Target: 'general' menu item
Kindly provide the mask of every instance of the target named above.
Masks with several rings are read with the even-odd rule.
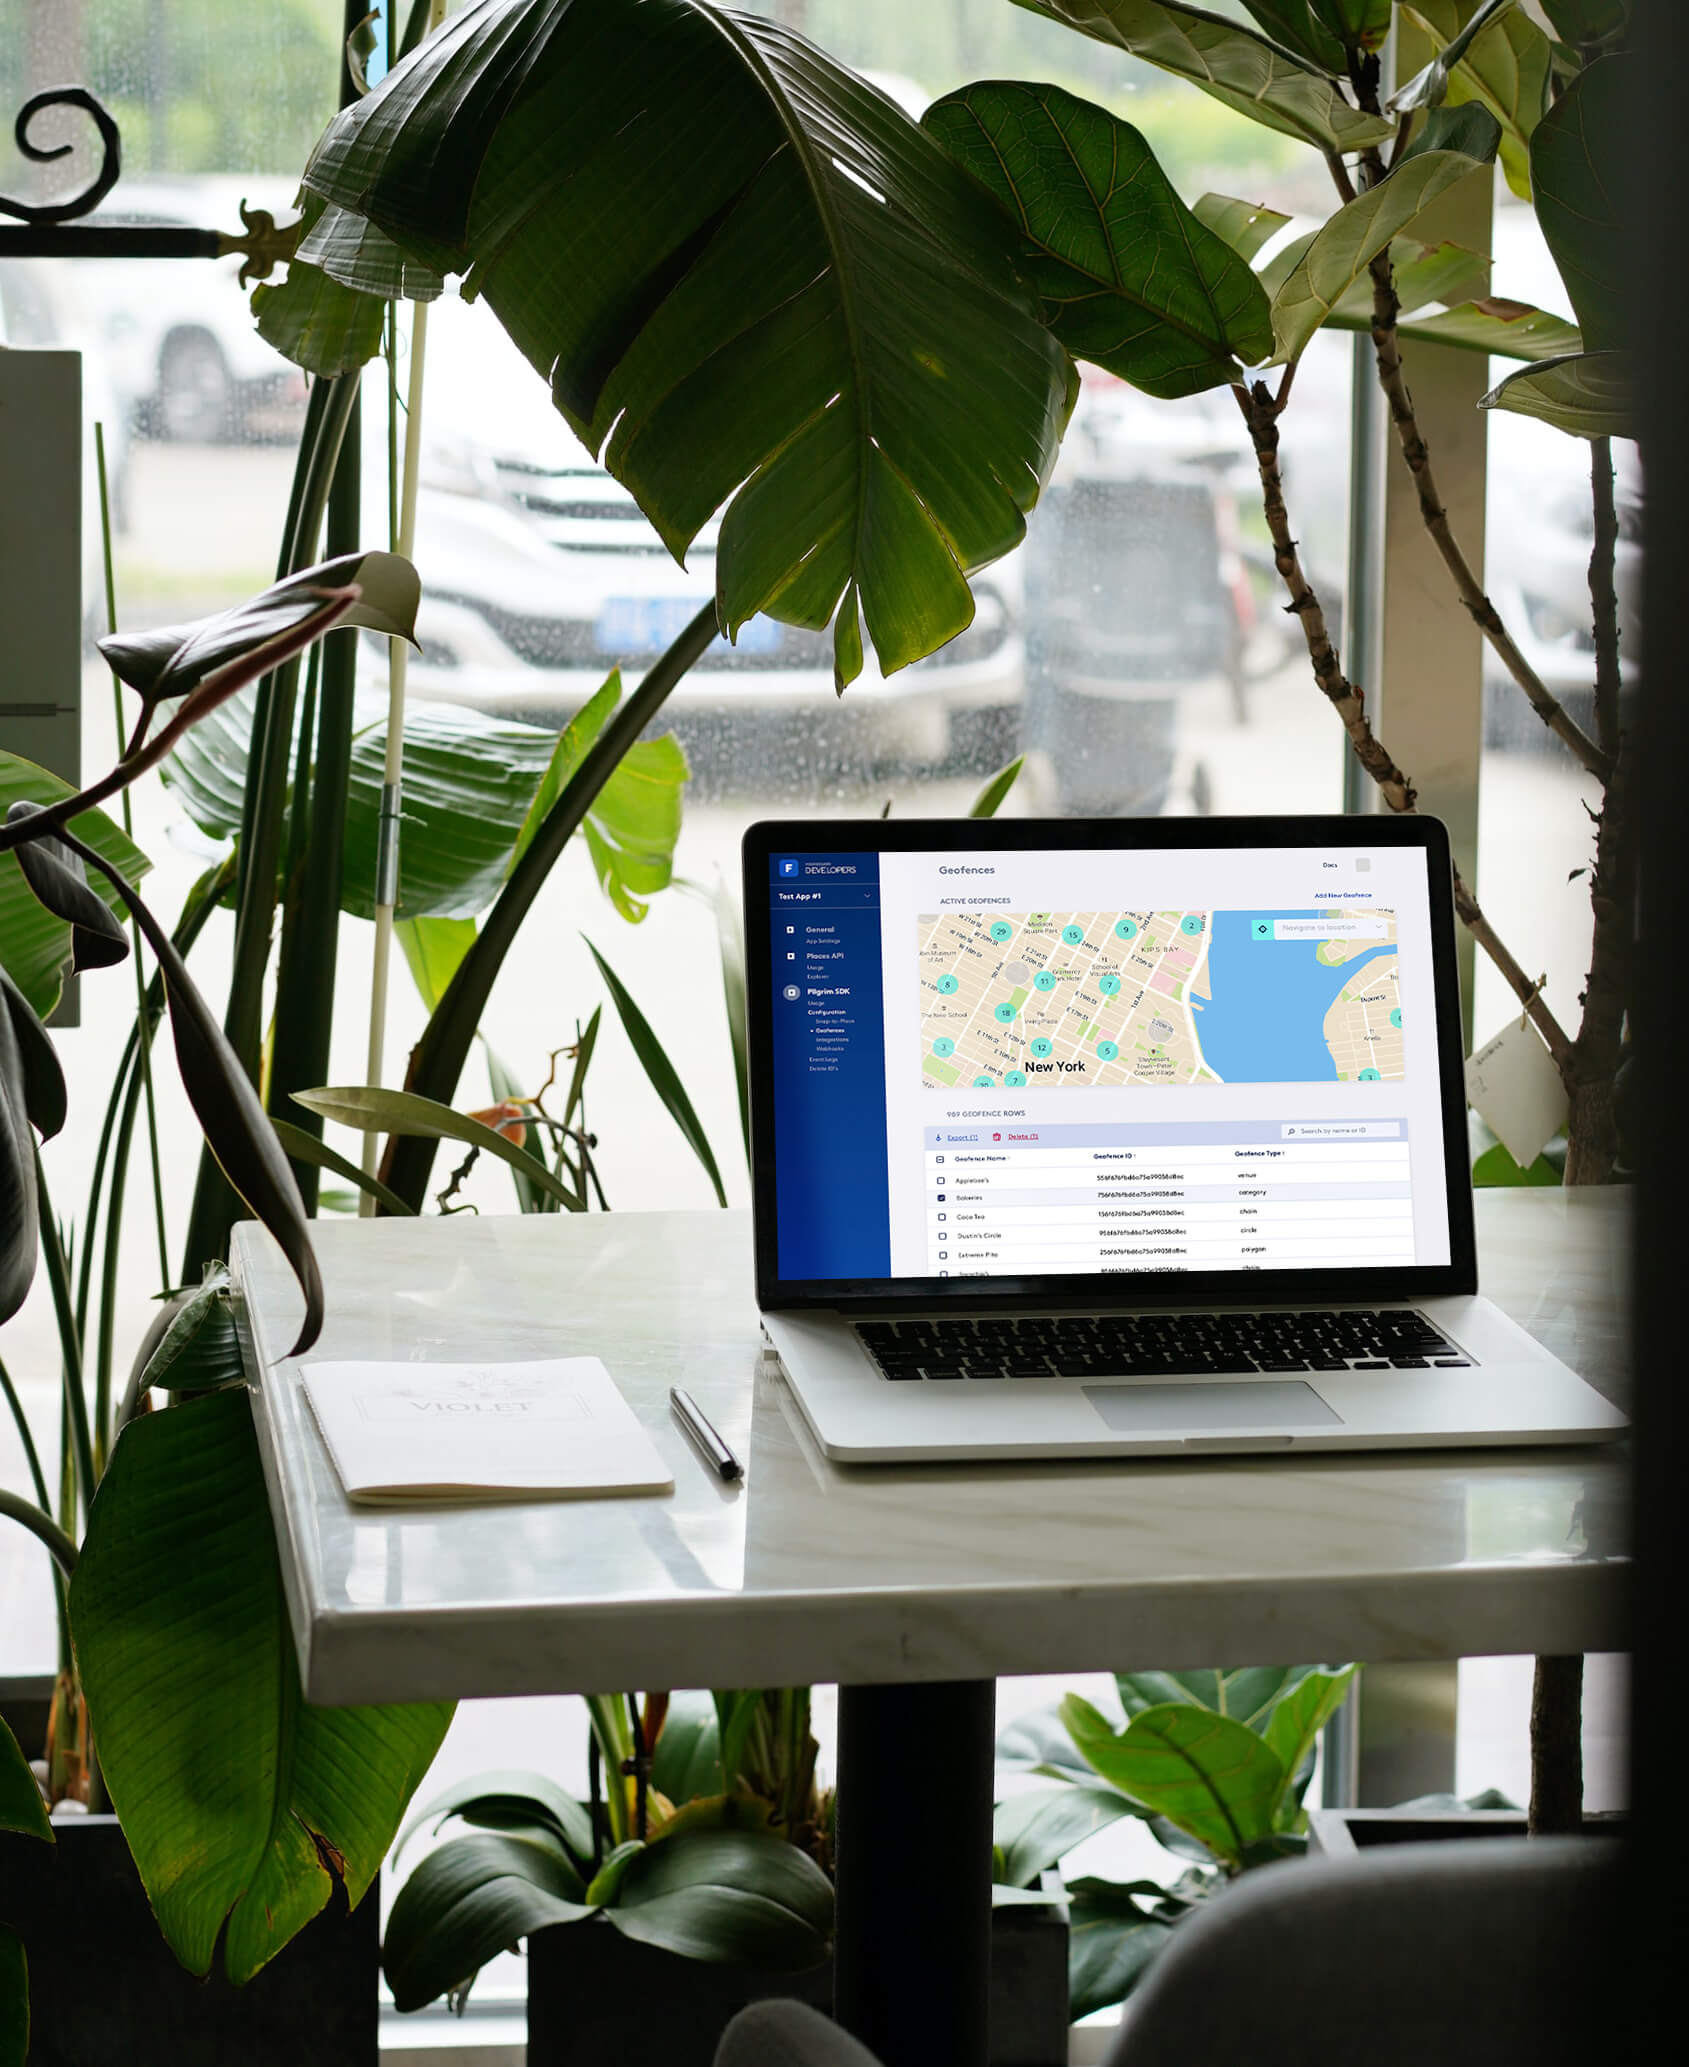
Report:
[[[673,1492],[673,1476],[599,1358],[585,1357],[502,1363],[308,1362],[301,1367],[306,1394],[347,1495],[354,1501],[380,1503]]]

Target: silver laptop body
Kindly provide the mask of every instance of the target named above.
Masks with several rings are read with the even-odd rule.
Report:
[[[816,821],[753,825],[743,842],[758,1305],[797,1406],[825,1454],[849,1462],[1569,1443],[1613,1438],[1625,1417],[1477,1292],[1449,859],[1442,825],[1420,817],[1117,821]]]

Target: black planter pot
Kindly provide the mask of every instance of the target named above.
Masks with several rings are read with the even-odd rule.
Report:
[[[605,1921],[550,1927],[528,1938],[528,2067],[709,2067],[722,2029],[740,2008],[768,1997],[792,1997],[827,2012],[833,2004],[830,1963],[797,1975],[709,1965],[631,1941]],[[1067,1923],[1062,1910],[1016,1906],[994,1912],[990,1985],[989,2067],[1065,2067],[1068,2040]]]
[[[215,1967],[208,1981],[198,1982],[179,1965],[157,1927],[115,1816],[80,1816],[55,1819],[56,1844],[0,1833],[0,1916],[24,1941],[29,1967],[32,2034],[27,2067],[237,2067],[301,2067],[310,2061],[335,2067],[378,2067],[378,1914],[373,1892],[354,1914],[332,1904],[247,1986],[237,1990]]]
[[[1518,1838],[1527,1835],[1528,1818],[1523,1810],[1444,1811],[1419,1809],[1410,1804],[1400,1808],[1372,1809],[1322,1809],[1309,1811],[1309,1852],[1334,1857],[1349,1857],[1381,1845],[1426,1843],[1441,1839],[1466,1840],[1485,1837]],[[1586,1814],[1583,1824],[1584,1835],[1612,1837],[1625,1834],[1625,1818],[1604,1813]]]

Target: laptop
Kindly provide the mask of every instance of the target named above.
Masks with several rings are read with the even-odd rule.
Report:
[[[743,842],[757,1298],[767,1335],[805,1422],[828,1457],[858,1463],[1589,1442],[1621,1433],[1623,1415],[1477,1292],[1449,849],[1444,827],[1428,817],[1267,817],[1193,820],[817,821],[754,824]]]

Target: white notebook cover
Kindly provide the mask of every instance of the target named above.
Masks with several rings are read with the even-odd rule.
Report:
[[[673,1476],[599,1358],[586,1357],[505,1363],[308,1362],[301,1366],[304,1389],[346,1493],[355,1501],[384,1503],[674,1491]]]

